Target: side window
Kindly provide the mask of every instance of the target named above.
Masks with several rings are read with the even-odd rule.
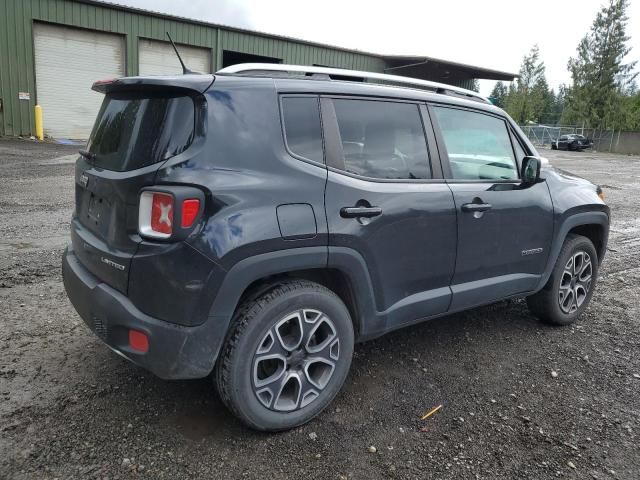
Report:
[[[489,115],[475,112],[443,107],[434,107],[433,109],[444,138],[444,142],[448,153],[449,161],[454,179],[481,180],[503,180],[518,179],[517,167],[506,124],[503,120]]]
[[[387,179],[427,179],[431,178],[427,146],[418,106],[414,104],[379,101],[344,99],[333,99],[344,155],[345,171],[372,178]]]
[[[286,142],[288,147],[291,152],[304,158],[323,163],[324,159],[319,107],[318,97],[282,97],[282,108]]]
[[[523,159],[527,155],[525,151],[520,143],[516,134],[512,131],[511,133],[513,141],[516,157],[517,164],[519,164],[520,165]]]

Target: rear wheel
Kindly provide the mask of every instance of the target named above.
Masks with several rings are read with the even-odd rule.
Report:
[[[565,241],[551,276],[543,290],[527,298],[527,303],[530,310],[543,321],[555,325],[567,325],[573,323],[582,313],[586,308],[593,294],[596,283],[598,271],[598,263],[597,254],[591,241],[586,237],[570,234]]]
[[[557,144],[554,142],[552,142],[551,145],[551,149],[553,150],[557,150]]]
[[[257,298],[245,302],[237,311],[228,337],[221,353],[216,370],[216,382],[223,402],[242,422],[254,429],[270,431],[286,430],[304,424],[316,416],[332,401],[346,379],[352,359],[354,339],[353,326],[347,308],[337,295],[320,285],[306,281],[291,281],[276,286]]]

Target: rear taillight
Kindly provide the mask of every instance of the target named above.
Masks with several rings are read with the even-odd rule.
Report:
[[[154,238],[169,238],[173,232],[174,206],[174,198],[172,194],[150,191],[143,191],[140,196],[139,211],[139,229],[140,233],[146,236]]]
[[[198,215],[200,208],[200,199],[186,199],[182,201],[181,214],[182,219],[181,224],[182,228],[188,228],[192,226],[196,219]]]
[[[148,238],[176,241],[185,239],[196,227],[196,223],[202,214],[204,201],[204,195],[200,190],[185,186],[165,186],[160,187],[147,187],[140,193],[139,204],[138,230],[141,235]]]
[[[174,201],[172,195],[157,193],[153,193],[151,212],[151,227],[154,232],[171,235],[173,228]]]

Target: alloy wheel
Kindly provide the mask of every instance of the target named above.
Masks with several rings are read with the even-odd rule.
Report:
[[[286,315],[277,321],[266,333],[255,351],[252,361],[252,387],[255,395],[266,408],[281,412],[289,412],[305,407],[317,399],[328,384],[334,372],[340,356],[340,340],[335,326],[329,317],[321,311],[313,309],[300,309]]]
[[[589,254],[583,251],[578,251],[571,256],[564,268],[561,279],[558,294],[558,302],[561,309],[565,314],[570,314],[576,311],[584,302],[588,295],[592,282],[593,271],[592,260]]]

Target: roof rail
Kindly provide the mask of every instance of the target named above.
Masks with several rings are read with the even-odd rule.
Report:
[[[264,74],[268,72],[273,72],[307,74],[332,75],[337,76],[370,79],[391,82],[396,84],[416,86],[431,90],[437,93],[448,94],[454,94],[460,96],[468,97],[473,100],[491,103],[487,98],[474,91],[442,83],[396,75],[362,71],[323,67],[266,63],[246,63],[229,66],[217,71],[216,74],[247,74],[252,72]]]

